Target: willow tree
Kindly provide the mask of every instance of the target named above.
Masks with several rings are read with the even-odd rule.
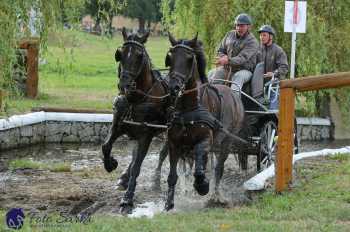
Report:
[[[5,90],[10,95],[16,94],[16,86],[13,79],[13,65],[17,62],[16,55],[16,50],[18,46],[18,42],[23,39],[33,36],[33,31],[36,31],[34,36],[39,38],[41,48],[45,48],[49,28],[56,26],[64,22],[73,21],[80,17],[79,6],[82,5],[82,0],[48,0],[44,1],[36,0],[12,0],[10,1],[0,1],[0,42],[0,62],[1,66],[0,73],[0,89]]]
[[[252,16],[254,25],[252,31],[257,36],[258,27],[264,24],[270,24],[276,29],[277,33],[276,42],[283,47],[290,58],[291,38],[291,33],[284,33],[283,29],[284,21],[284,1],[276,0],[265,1],[257,0],[170,0],[163,0],[162,4],[163,16],[163,22],[167,28],[180,37],[190,37],[199,32],[200,37],[203,41],[208,59],[212,60],[216,53],[217,46],[227,31],[233,29],[233,21],[236,15],[240,13],[245,12]],[[307,14],[307,33],[297,35],[297,45],[296,72],[297,76],[303,76],[350,70],[350,32],[350,12],[348,8],[350,4],[350,0],[321,0],[317,1],[308,1]],[[306,93],[305,95],[308,101],[315,103],[315,96],[327,94],[332,95],[345,102],[350,102],[350,91],[346,89],[334,90],[321,91],[317,93]]]

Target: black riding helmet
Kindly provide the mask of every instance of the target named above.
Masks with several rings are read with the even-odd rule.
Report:
[[[266,32],[274,36],[276,36],[276,33],[273,27],[269,25],[265,25],[261,26],[259,30],[258,29],[259,34],[263,32]]]
[[[241,14],[239,14],[235,19],[234,24],[237,25],[243,24],[246,25],[251,25],[252,23],[251,17],[247,14],[243,13]]]

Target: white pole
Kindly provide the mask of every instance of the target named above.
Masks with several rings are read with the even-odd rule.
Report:
[[[295,0],[294,3],[293,20],[293,25],[292,38],[292,42],[291,59],[291,64],[290,75],[290,79],[294,79],[295,75],[295,62],[296,44],[296,29],[298,17],[297,15],[298,11],[298,0]]]
[[[290,75],[290,79],[294,79],[295,75],[295,61],[296,45],[296,26],[297,25],[293,24],[292,41],[291,59],[291,66]]]

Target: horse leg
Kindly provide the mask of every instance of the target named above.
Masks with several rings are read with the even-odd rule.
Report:
[[[224,169],[224,164],[228,157],[228,152],[226,152],[220,151],[220,152],[219,156],[215,157],[217,158],[217,161],[215,167],[215,177],[214,181],[215,185],[214,189],[214,193],[217,197],[219,194],[219,187],[221,179],[223,175]]]
[[[166,141],[163,146],[160,152],[159,157],[157,168],[156,168],[154,176],[153,181],[152,189],[155,191],[161,191],[160,183],[161,175],[161,171],[162,165],[164,161],[168,154],[168,142]]]
[[[108,136],[105,142],[102,146],[102,152],[104,157],[103,160],[105,169],[107,172],[111,172],[115,169],[117,168],[118,164],[117,160],[116,160],[110,155],[112,148],[112,146],[115,141],[122,133],[122,132],[119,127],[120,122],[125,114],[127,110],[128,103],[126,98],[124,97],[126,96],[118,96],[115,100],[113,105],[114,109],[112,125],[109,132]]]
[[[103,157],[104,167],[107,172],[111,172],[117,168],[118,164],[117,160],[116,160],[110,155],[111,153],[112,148],[113,144],[117,138],[121,135],[121,132],[118,127],[119,127],[119,122],[118,118],[117,113],[114,113],[113,116],[112,126],[111,126],[107,139],[103,145],[102,146],[102,151],[104,158]]]
[[[207,158],[209,152],[210,144],[209,139],[205,139],[199,143],[196,144],[194,148],[195,158],[195,170],[194,174],[195,180],[193,185],[197,192],[201,195],[206,195],[209,191],[209,180],[206,178],[205,173],[206,164]]]
[[[117,190],[121,190],[123,191],[127,189],[129,180],[131,167],[135,160],[137,155],[137,147],[136,145],[133,149],[132,154],[132,160],[128,166],[129,167],[125,170],[123,172],[117,181]]]
[[[175,188],[177,181],[178,177],[177,172],[177,164],[179,159],[179,155],[177,150],[176,149],[173,144],[169,144],[170,148],[169,151],[169,155],[170,169],[167,181],[168,183],[168,187],[167,200],[165,206],[165,210],[168,211],[174,208],[174,200]]]
[[[120,212],[123,214],[130,214],[132,210],[133,204],[133,199],[136,186],[136,180],[140,173],[141,166],[144,159],[147,153],[150,144],[152,140],[153,136],[152,136],[148,134],[138,140],[136,157],[134,162],[132,162],[129,179],[128,186],[127,190],[121,202],[120,207],[121,205]]]

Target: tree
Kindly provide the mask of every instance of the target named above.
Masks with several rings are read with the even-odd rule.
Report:
[[[284,49],[290,58],[291,37],[291,33],[284,33],[283,29],[284,19],[284,4],[279,0],[262,1],[258,0],[219,0],[162,0],[163,22],[164,26],[169,29],[179,37],[186,37],[191,38],[197,31],[203,41],[206,53],[209,60],[213,59],[218,44],[227,31],[232,29],[234,17],[239,13],[246,12],[252,16],[254,25],[252,31],[257,36],[257,28],[264,24],[270,24],[275,27],[277,34],[276,40]],[[350,0],[322,0],[318,1],[307,1],[307,33],[297,35],[297,55],[296,60],[298,76],[316,75],[318,74],[345,71],[350,70],[350,32],[350,11],[347,9],[350,4]],[[338,90],[330,90],[322,91],[317,94],[313,93],[303,93],[305,99],[315,105],[319,98],[325,95],[326,101],[330,95],[345,102],[350,102],[350,93],[349,89],[342,89]],[[349,109],[349,104],[343,104],[342,108]],[[172,10],[168,5],[174,1],[174,7]],[[313,111],[317,112],[320,107],[314,107]]]
[[[76,24],[80,23],[80,21],[83,15],[84,11],[84,4],[85,0],[79,0],[69,1],[61,0],[59,1],[60,7],[60,16],[59,21],[63,24],[61,25],[73,24],[71,23]]]
[[[112,21],[114,16],[121,10],[125,3],[125,1],[123,0],[86,0],[85,3],[85,13],[90,14],[94,19],[95,17],[95,22],[94,31],[101,33],[101,22],[103,22],[107,24],[107,31],[106,31],[108,35],[112,35],[113,31],[112,26]]]
[[[9,1],[0,1],[0,42],[0,91],[6,91],[8,98],[20,94],[14,79],[14,68],[18,61],[16,54],[18,46],[18,42],[22,39],[26,39],[32,36],[30,31],[34,28],[37,34],[35,36],[39,37],[40,41],[40,49],[45,50],[47,43],[48,35],[48,31],[53,28],[61,27],[63,23],[73,24],[79,21],[84,0],[48,0],[44,1],[38,0],[13,0]],[[35,20],[31,20],[31,16],[35,15]],[[6,98],[5,101],[5,108],[6,110]]]
[[[37,19],[34,26],[40,38],[40,46],[44,48],[47,37],[48,28],[52,26],[56,23],[56,19],[59,18],[60,12],[60,0],[50,0],[46,1],[30,0],[25,1],[21,0],[14,0],[10,1],[0,1],[0,20],[1,24],[0,31],[0,63],[1,67],[0,72],[0,89],[5,90],[11,95],[16,94],[17,92],[13,77],[13,67],[16,62],[16,48],[20,39],[31,36],[29,27],[30,21],[30,12],[33,11],[37,13]]]
[[[126,17],[134,18],[138,19],[139,23],[139,32],[144,32],[145,30],[146,23],[148,23],[148,27],[149,27],[151,22],[159,22],[161,19],[161,15],[160,8],[161,0],[127,0],[126,7],[124,10],[123,15],[128,16]]]

